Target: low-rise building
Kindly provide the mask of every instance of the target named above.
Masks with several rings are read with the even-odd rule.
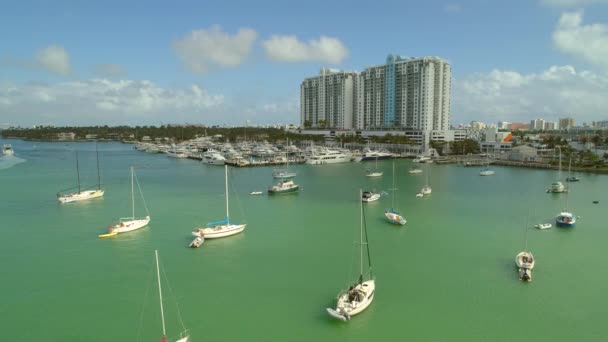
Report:
[[[57,133],[57,139],[60,140],[74,140],[76,136],[76,134],[72,132],[60,132],[62,133]]]

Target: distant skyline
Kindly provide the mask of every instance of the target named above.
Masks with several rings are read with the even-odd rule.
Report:
[[[424,2],[404,1],[359,2],[181,1],[118,2],[26,1],[5,3],[0,16],[0,123],[27,126],[35,124],[68,125],[149,125],[191,123],[227,125],[298,123],[300,82],[325,67],[360,71],[369,66],[383,63],[388,53],[415,57],[438,56],[452,63],[453,79],[451,124],[456,125],[476,120],[491,123],[500,121],[525,122],[537,118],[556,122],[560,117],[574,117],[578,123],[608,119],[608,0],[520,0],[501,2],[484,0],[450,1],[433,0]]]

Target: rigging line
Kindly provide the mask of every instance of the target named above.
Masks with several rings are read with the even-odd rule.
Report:
[[[147,216],[151,215],[149,213],[149,212],[145,199],[144,195],[139,182],[138,179],[137,174],[134,173],[134,177],[138,187],[146,212]]]
[[[182,328],[182,331],[186,330],[186,328],[183,322],[177,299],[173,292],[168,279],[169,279],[166,275],[165,269],[162,263],[162,261],[160,261],[161,269],[167,287],[169,291],[170,296],[175,302],[175,307],[176,305],[178,319]]]
[[[141,341],[141,336],[143,324],[144,312],[149,296],[150,289],[151,287],[152,281],[147,281],[148,285],[144,295],[144,298],[141,310],[140,320],[140,324],[139,324],[137,336],[136,341]],[[150,268],[148,278],[153,278],[150,276],[154,273],[151,271],[154,269]]]
[[[239,195],[236,191],[235,189],[233,178],[233,172],[229,172],[228,183],[229,181],[229,191],[231,191],[233,195],[232,198],[236,198],[237,205],[238,205],[241,216],[241,220],[245,223],[247,222],[246,218],[248,217],[247,212],[245,211]],[[245,219],[242,218],[244,217]]]
[[[373,275],[372,268],[371,256],[369,248],[369,242],[368,237],[366,220],[365,213],[365,209],[363,209],[363,222],[365,237],[365,243],[367,251],[368,257],[368,262],[370,277]]]

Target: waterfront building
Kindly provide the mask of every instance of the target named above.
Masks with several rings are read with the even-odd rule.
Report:
[[[559,121],[559,129],[570,129],[574,127],[575,125],[575,121],[573,118],[569,118],[560,118]]]
[[[357,73],[350,71],[342,71],[334,69],[327,69],[323,68],[318,76],[307,78],[301,83],[301,126],[308,128],[318,128],[349,129],[353,128],[354,95],[357,77]]]

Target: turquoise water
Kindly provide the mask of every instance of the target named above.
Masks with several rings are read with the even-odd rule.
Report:
[[[231,220],[248,224],[246,232],[230,238],[206,241],[200,249],[188,249],[193,227],[224,218],[223,168],[134,151],[131,145],[99,143],[100,161],[106,195],[101,199],[63,205],[56,203],[55,192],[76,185],[74,149],[79,150],[82,183],[93,185],[96,181],[94,143],[46,143],[11,140],[20,164],[0,158],[1,219],[2,247],[0,254],[3,335],[7,341],[142,341],[159,340],[161,333],[154,269],[154,249],[158,249],[167,279],[164,288],[168,335],[175,336],[179,331],[176,302],[194,341],[327,341],[331,340],[508,341],[524,338],[536,341],[599,341],[604,335],[606,271],[604,251],[608,233],[605,221],[608,177],[581,173],[569,196],[570,207],[580,217],[575,229],[528,230],[527,243],[537,260],[532,284],[519,282],[513,257],[525,247],[525,225],[551,221],[565,203],[565,195],[543,192],[558,175],[555,171],[495,167],[496,176],[479,177],[479,169],[445,165],[430,165],[433,194],[422,199],[414,196],[424,182],[425,174],[409,175],[411,161],[396,161],[397,206],[409,222],[401,228],[384,221],[383,210],[391,205],[390,195],[366,206],[369,241],[378,287],[373,305],[347,323],[330,320],[324,309],[332,304],[336,294],[357,277],[354,243],[359,229],[358,188],[386,191],[391,187],[391,161],[378,162],[385,176],[377,180],[364,177],[365,169],[374,164],[356,163],[319,166],[294,165],[301,193],[274,197],[248,195],[249,191],[264,190],[273,183],[270,168],[231,169]],[[138,165],[137,173],[153,220],[148,228],[107,239],[96,238],[118,217],[130,215],[129,165]],[[136,210],[143,214],[140,200]]]

